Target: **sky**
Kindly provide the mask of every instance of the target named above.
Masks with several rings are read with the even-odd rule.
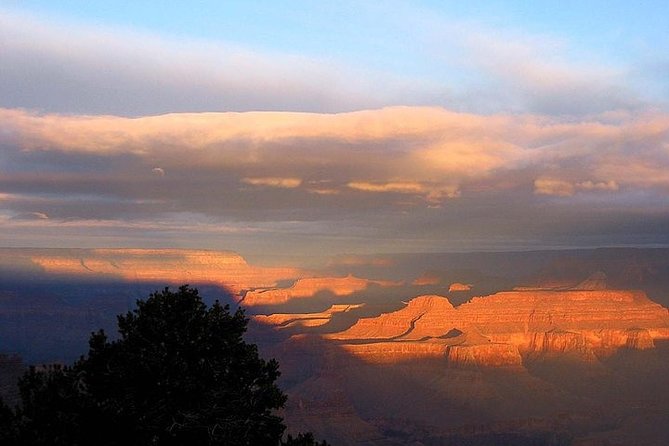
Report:
[[[669,2],[588,1],[537,2],[511,1],[192,1],[78,1],[0,0],[0,245],[40,247],[164,247],[232,249],[254,259],[272,256],[325,256],[348,253],[514,250],[609,246],[667,246],[669,238]]]

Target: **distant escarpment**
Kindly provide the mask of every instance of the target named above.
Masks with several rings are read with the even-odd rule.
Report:
[[[126,281],[153,282],[172,284],[195,283],[207,283],[223,285],[237,292],[243,289],[272,286],[281,280],[294,279],[302,275],[296,268],[266,268],[249,265],[239,254],[229,251],[196,250],[180,249],[17,249],[5,248],[0,250],[1,258],[12,258],[14,264],[21,265],[25,269],[32,269],[31,274],[40,273],[53,276],[66,276],[74,278],[117,279]]]
[[[621,348],[641,350],[653,348],[655,339],[669,339],[669,314],[666,308],[651,301],[643,292],[615,290],[559,290],[532,290],[503,292],[488,296],[475,298],[455,308],[446,297],[433,295],[416,297],[408,302],[405,307],[397,311],[359,320],[347,330],[325,336],[356,357],[371,362],[398,362],[419,358],[443,358],[453,366],[521,366],[524,357],[531,358],[555,355],[564,355],[585,360],[593,360],[611,355]]]
[[[311,313],[279,313],[268,315],[257,315],[253,316],[254,320],[262,324],[271,325],[280,329],[284,328],[307,327],[315,327],[324,325],[330,322],[333,315],[340,313],[345,313],[363,307],[365,304],[335,304],[326,310],[321,312]]]
[[[401,285],[397,282],[371,280],[356,277],[352,275],[342,277],[323,277],[303,278],[298,280],[291,286],[287,288],[270,288],[248,291],[243,299],[244,306],[273,305],[283,304],[296,299],[311,298],[322,292],[328,293],[335,296],[347,296],[357,292],[363,291],[372,286],[386,287]]]

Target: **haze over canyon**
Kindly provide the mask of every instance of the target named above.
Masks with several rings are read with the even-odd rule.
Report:
[[[282,371],[281,384],[290,397],[283,415],[292,429],[310,431],[337,444],[637,444],[662,444],[669,436],[663,426],[669,389],[665,380],[669,367],[669,315],[666,288],[669,275],[669,257],[666,249],[611,249],[547,252],[357,256],[336,257],[319,269],[256,267],[234,252],[169,249],[1,249],[0,332],[4,351],[18,353],[28,362],[71,361],[83,350],[87,333],[101,326],[112,327],[113,315],[132,308],[134,299],[163,284],[191,283],[200,287],[207,299],[217,298],[245,308],[252,321],[247,338],[260,346],[262,354],[279,359]],[[17,368],[5,357],[6,374]],[[5,395],[12,395],[11,385],[5,385]]]

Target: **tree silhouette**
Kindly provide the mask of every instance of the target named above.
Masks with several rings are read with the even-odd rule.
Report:
[[[285,429],[281,418],[272,412],[283,406],[287,398],[275,384],[279,374],[277,361],[260,359],[256,345],[246,343],[242,338],[248,323],[241,308],[233,313],[217,301],[207,309],[196,289],[182,286],[175,293],[167,289],[154,293],[145,301],[138,301],[136,309],[118,317],[119,339],[110,341],[102,330],[91,335],[89,353],[70,367],[52,366],[39,369],[32,366],[19,382],[22,405],[10,413],[0,406],[0,420],[12,420],[8,435],[20,445],[158,445],[165,446],[198,445],[319,445],[310,433],[282,443],[281,438]]]

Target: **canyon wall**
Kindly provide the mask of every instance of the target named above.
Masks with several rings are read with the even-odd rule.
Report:
[[[323,335],[328,339],[339,344],[357,357],[374,362],[394,362],[426,357],[443,358],[454,365],[503,366],[516,366],[522,363],[521,355],[534,358],[539,355],[566,354],[585,360],[593,360],[610,355],[621,348],[642,350],[653,348],[655,339],[669,339],[669,313],[666,308],[651,301],[643,292],[618,290],[561,290],[528,290],[503,292],[483,297],[477,297],[455,308],[446,297],[431,295],[417,297],[409,301],[403,309],[370,318],[363,318],[344,331]]]
[[[87,278],[163,283],[173,285],[188,283],[224,285],[235,292],[251,288],[274,286],[279,280],[294,279],[305,274],[294,268],[266,268],[249,265],[239,254],[229,251],[168,249],[2,249],[0,253],[3,257],[11,256],[15,262],[33,266],[37,270],[47,275],[58,276],[66,276],[78,279]]]
[[[342,277],[322,277],[302,278],[298,280],[291,286],[287,288],[268,288],[248,291],[243,298],[243,303],[245,306],[274,305],[283,304],[295,299],[300,299],[311,298],[322,292],[328,293],[334,296],[347,296],[367,289],[371,286],[387,287],[392,286],[399,286],[401,282],[370,280],[356,277],[352,275]]]

